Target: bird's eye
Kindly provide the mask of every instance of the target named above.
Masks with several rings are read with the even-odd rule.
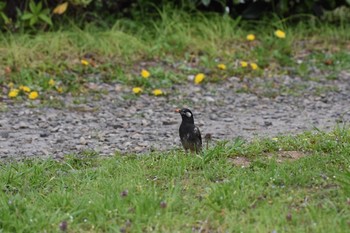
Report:
[[[184,114],[188,117],[191,117],[193,115],[189,112],[187,112]]]

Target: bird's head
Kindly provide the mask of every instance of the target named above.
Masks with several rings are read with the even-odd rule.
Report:
[[[183,122],[194,123],[194,120],[192,112],[189,109],[185,108],[181,108],[183,109],[176,109],[175,112],[180,113],[180,114],[182,118]]]

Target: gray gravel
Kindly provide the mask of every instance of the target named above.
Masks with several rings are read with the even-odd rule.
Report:
[[[0,158],[42,157],[60,157],[66,154],[75,153],[92,150],[98,152],[102,155],[110,155],[117,152],[126,153],[132,152],[141,153],[157,150],[167,150],[180,147],[180,142],[178,136],[178,128],[181,120],[179,115],[174,112],[174,108],[189,107],[194,112],[196,124],[200,127],[203,135],[210,133],[215,140],[230,140],[239,136],[249,140],[255,137],[267,136],[271,137],[281,134],[296,134],[315,127],[325,130],[330,130],[339,122],[345,123],[350,121],[350,74],[342,71],[337,80],[304,81],[297,77],[293,78],[286,76],[269,80],[277,84],[273,89],[262,86],[267,80],[256,78],[242,82],[236,78],[231,78],[223,83],[213,84],[175,86],[167,91],[169,95],[160,97],[149,96],[145,94],[135,98],[131,98],[130,88],[119,85],[112,85],[102,84],[97,87],[107,92],[97,101],[92,96],[83,98],[83,104],[75,104],[76,98],[66,96],[61,98],[65,107],[61,109],[46,107],[31,107],[33,103],[13,103],[8,100],[3,103],[7,108],[0,113]],[[280,91],[282,87],[288,87],[297,83],[305,85],[305,89],[301,90],[297,95],[291,95]],[[326,87],[331,87],[336,91],[325,91],[315,95],[315,91]],[[238,90],[248,85],[254,93],[243,93]],[[264,97],[274,93],[273,97]],[[33,105],[41,103],[37,100]]]

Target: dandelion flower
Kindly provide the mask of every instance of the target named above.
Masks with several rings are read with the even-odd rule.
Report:
[[[14,98],[18,96],[19,92],[19,90],[17,89],[11,89],[8,95],[9,97]]]
[[[54,86],[55,85],[55,81],[52,79],[50,79],[48,83],[50,86]]]
[[[142,69],[141,74],[142,77],[144,78],[148,78],[150,76],[150,72],[145,69]]]
[[[194,79],[194,83],[196,84],[199,84],[204,80],[205,76],[203,73],[200,73],[196,75]]]
[[[21,90],[25,92],[30,92],[31,90],[28,86],[24,86],[22,85],[18,88]]]
[[[273,138],[270,140],[276,141],[280,140],[276,137],[274,138]]]
[[[242,68],[243,67],[247,67],[248,65],[248,63],[244,61],[242,61],[240,63]]]
[[[250,66],[252,70],[254,70],[258,69],[258,65],[255,63],[250,63]]]
[[[140,94],[142,92],[142,88],[138,87],[135,87],[132,89],[133,93],[138,94]]]
[[[221,70],[226,70],[226,65],[224,64],[219,64],[218,63],[217,68]]]
[[[286,37],[286,33],[284,31],[280,30],[276,30],[274,34],[275,34],[276,37],[283,39]]]
[[[82,65],[87,66],[89,65],[89,62],[87,60],[83,59],[82,58],[81,63]]]
[[[56,89],[58,93],[63,93],[63,88],[61,87],[57,87]]]
[[[14,83],[12,82],[11,81],[8,85],[9,88],[13,88],[14,87]]]
[[[253,34],[248,34],[246,38],[248,41],[252,41],[255,40],[255,35]]]
[[[33,91],[29,93],[28,98],[32,100],[33,100],[37,99],[39,95],[37,91]]]
[[[158,96],[163,94],[163,91],[160,89],[155,89],[151,92],[156,96]]]

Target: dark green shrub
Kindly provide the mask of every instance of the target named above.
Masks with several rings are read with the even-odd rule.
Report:
[[[94,22],[103,21],[107,22],[110,18],[112,23],[117,18],[125,17],[138,20],[153,19],[160,16],[158,10],[165,6],[172,6],[190,12],[195,10],[204,11],[209,11],[223,13],[228,13],[233,17],[241,17],[245,19],[257,19],[265,15],[274,14],[280,17],[287,17],[297,14],[312,14],[321,16],[325,10],[331,10],[341,6],[349,6],[350,0],[318,0],[320,1],[306,0],[302,1],[298,0],[245,0],[241,1],[237,0],[194,0],[182,1],[160,0],[63,0],[59,1],[55,0],[0,0],[0,28],[15,31],[19,29],[47,29],[56,24],[61,24],[67,19],[83,23],[94,21]],[[67,9],[60,13],[55,13],[55,9],[63,3],[67,3]]]

